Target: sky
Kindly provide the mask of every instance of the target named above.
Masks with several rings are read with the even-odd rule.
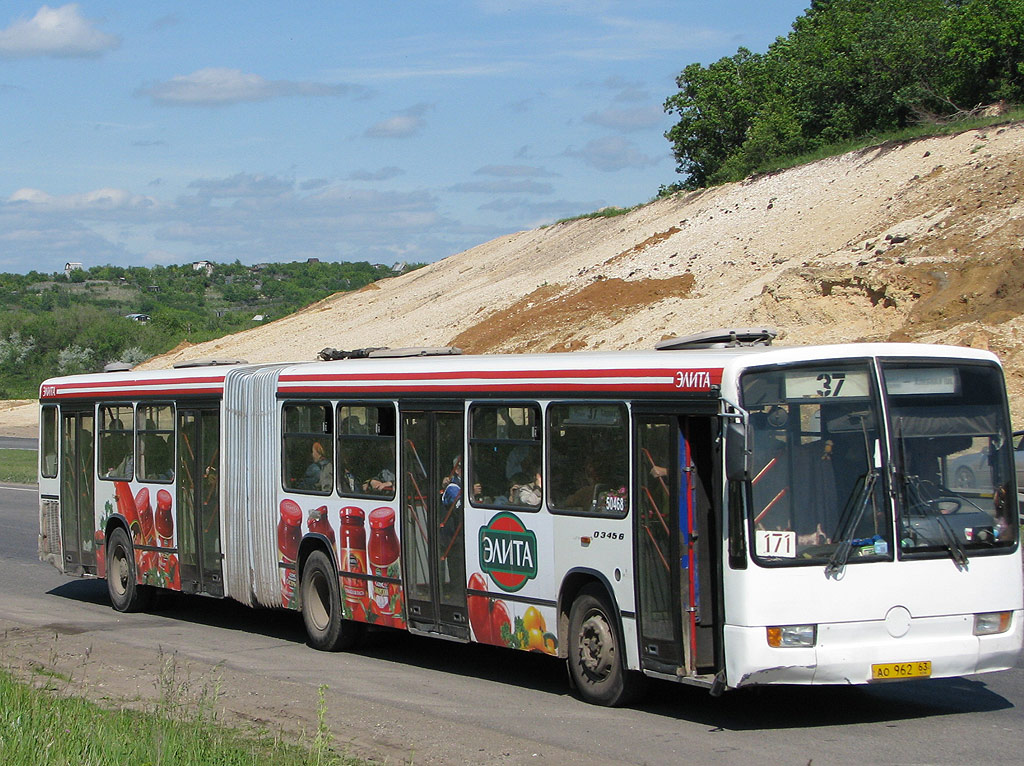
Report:
[[[87,0],[65,5],[5,0],[0,9],[0,272],[59,271],[68,263],[154,266],[210,261],[254,263],[313,259],[391,264],[433,261],[501,236],[611,206],[627,207],[653,199],[660,186],[680,180],[665,132],[674,122],[662,105],[677,89],[674,78],[690,63],[708,64],[743,47],[762,52],[804,11],[810,0],[625,0],[349,0],[270,2],[251,0]]]

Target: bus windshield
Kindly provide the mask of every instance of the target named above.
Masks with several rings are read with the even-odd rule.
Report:
[[[764,565],[781,565],[817,562],[839,567],[849,560],[890,559],[893,549],[891,512],[883,491],[882,448],[879,433],[881,421],[873,374],[868,362],[842,362],[747,372],[742,379],[743,405],[750,414],[753,467],[750,491],[750,514],[755,558]]]
[[[966,565],[969,555],[979,551],[1013,547],[1017,534],[1016,496],[1011,436],[1005,412],[1001,376],[995,366],[978,364],[886,363],[882,365],[886,405],[889,412],[896,492],[901,511],[899,518],[900,551],[905,555],[951,555],[960,565]]]

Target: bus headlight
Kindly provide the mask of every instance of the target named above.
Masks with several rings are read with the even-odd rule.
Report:
[[[806,625],[772,626],[766,628],[768,645],[774,648],[803,647],[813,647],[816,642],[816,631],[817,625]]]
[[[973,634],[977,636],[998,634],[1006,632],[1010,627],[1012,612],[1008,611],[1001,612],[981,613],[974,615],[974,621]]]

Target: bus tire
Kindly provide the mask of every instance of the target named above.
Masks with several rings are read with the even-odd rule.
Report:
[[[316,550],[309,555],[302,570],[301,587],[302,613],[310,647],[322,651],[336,652],[351,648],[356,644],[362,625],[342,618],[339,578],[331,561],[324,551]]]
[[[631,701],[638,690],[639,676],[625,669],[622,640],[615,615],[602,589],[593,584],[583,589],[573,603],[570,611],[568,665],[571,678],[579,695],[589,703],[612,707],[624,705]]]
[[[132,543],[125,529],[119,526],[112,531],[106,546],[107,557],[106,572],[108,592],[113,608],[118,611],[128,613],[142,611],[149,603],[152,593],[150,588],[137,584],[137,571]]]

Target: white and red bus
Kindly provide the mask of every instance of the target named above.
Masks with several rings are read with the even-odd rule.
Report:
[[[53,378],[41,385],[40,556],[68,574],[106,578],[115,609],[140,610],[156,588],[234,599],[247,605],[301,610],[313,648],[347,649],[372,625],[565,657],[581,697],[600,704],[624,703],[645,675],[722,690],[760,684],[842,684],[979,673],[1013,667],[1022,646],[1022,573],[1010,422],[1002,372],[994,355],[969,349],[907,344],[770,347],[771,331],[744,330],[669,341],[648,352],[463,356],[450,350],[375,350],[358,358],[281,365],[201,364],[168,371],[118,372]]]

